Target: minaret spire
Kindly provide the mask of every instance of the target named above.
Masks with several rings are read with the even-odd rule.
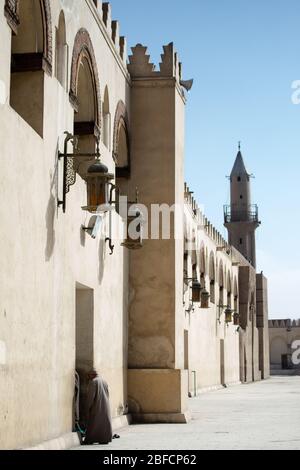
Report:
[[[255,232],[260,224],[258,217],[258,209],[256,205],[252,205],[251,198],[251,185],[250,180],[251,176],[247,171],[241,151],[241,143],[239,140],[238,145],[238,153],[236,157],[230,177],[231,193],[231,201],[230,206],[225,206],[225,227],[227,228],[229,236],[229,243],[233,245],[255,268],[256,264]]]

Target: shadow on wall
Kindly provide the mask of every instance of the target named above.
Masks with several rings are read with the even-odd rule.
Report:
[[[45,251],[45,258],[48,263],[51,258],[54,250],[55,242],[55,238],[54,221],[56,209],[56,201],[54,196],[51,192],[47,207],[46,215],[45,220],[46,218],[47,235],[47,239]]]
[[[55,151],[56,158],[56,162],[54,170],[54,173],[50,172],[50,194],[48,202],[47,207],[45,218],[47,234],[47,237],[45,251],[45,258],[46,262],[49,262],[53,254],[55,243],[55,230],[54,228],[55,216],[57,213],[57,207],[56,198],[54,194],[58,194],[58,156],[59,144],[57,141],[56,153]]]
[[[103,223],[102,227],[100,240],[99,245],[99,252],[98,250],[99,258],[99,270],[98,274],[99,284],[101,284],[103,279],[104,273],[104,265],[106,254],[106,243],[105,238],[103,234],[105,233],[105,228]]]
[[[84,231],[82,227],[80,227],[80,242],[82,247],[85,247],[86,241],[86,234],[85,229]]]

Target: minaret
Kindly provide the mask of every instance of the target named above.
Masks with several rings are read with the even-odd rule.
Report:
[[[233,246],[256,268],[256,259],[255,232],[261,223],[258,218],[258,207],[251,204],[251,186],[250,182],[251,176],[246,169],[239,144],[239,150],[230,176],[231,194],[231,202],[230,206],[225,206],[224,211],[225,223],[229,236],[229,243]]]

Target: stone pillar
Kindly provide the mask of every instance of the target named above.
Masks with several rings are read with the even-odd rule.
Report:
[[[180,77],[180,67],[172,44],[165,46],[159,72],[149,61],[146,47],[139,45],[133,48],[128,68],[132,81],[131,104],[131,174],[130,183],[132,198],[137,185],[139,189],[140,203],[147,207],[149,214],[149,238],[151,233],[151,208],[153,204],[172,206],[176,204],[182,209],[171,217],[170,229],[171,237],[163,240],[160,232],[159,239],[145,239],[143,249],[130,253],[129,354],[128,388],[129,408],[135,422],[186,422],[188,418],[187,408],[188,386],[187,371],[184,370],[184,331],[182,307],[183,271],[183,239],[176,240],[174,236],[175,225],[182,216],[184,197],[184,124],[185,98],[179,83]]]
[[[256,283],[257,305],[257,323],[259,334],[259,363],[260,369],[262,373],[262,378],[265,379],[270,377],[270,359],[269,338],[268,315],[268,286],[266,277],[262,273],[256,275]]]
[[[240,356],[241,378],[241,382],[249,382],[256,381],[261,379],[261,373],[259,367],[259,338],[257,325],[256,306],[256,274],[254,269],[250,264],[239,267],[239,304],[241,331],[240,332]]]

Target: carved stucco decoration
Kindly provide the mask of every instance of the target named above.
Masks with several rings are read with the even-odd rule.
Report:
[[[113,157],[116,164],[118,167],[118,154],[119,134],[121,126],[123,126],[125,130],[127,142],[128,156],[128,162],[127,166],[130,167],[130,142],[128,128],[129,130],[129,124],[127,111],[124,103],[120,100],[118,103],[115,115],[114,123],[113,140]]]
[[[97,65],[93,46],[88,31],[82,27],[78,32],[75,38],[72,58],[70,91],[69,95],[70,101],[75,110],[78,111],[79,102],[78,99],[77,92],[79,69],[82,59],[85,58],[89,65],[93,82],[96,115],[95,116],[95,132],[100,135],[101,125],[101,99],[100,86]]]

